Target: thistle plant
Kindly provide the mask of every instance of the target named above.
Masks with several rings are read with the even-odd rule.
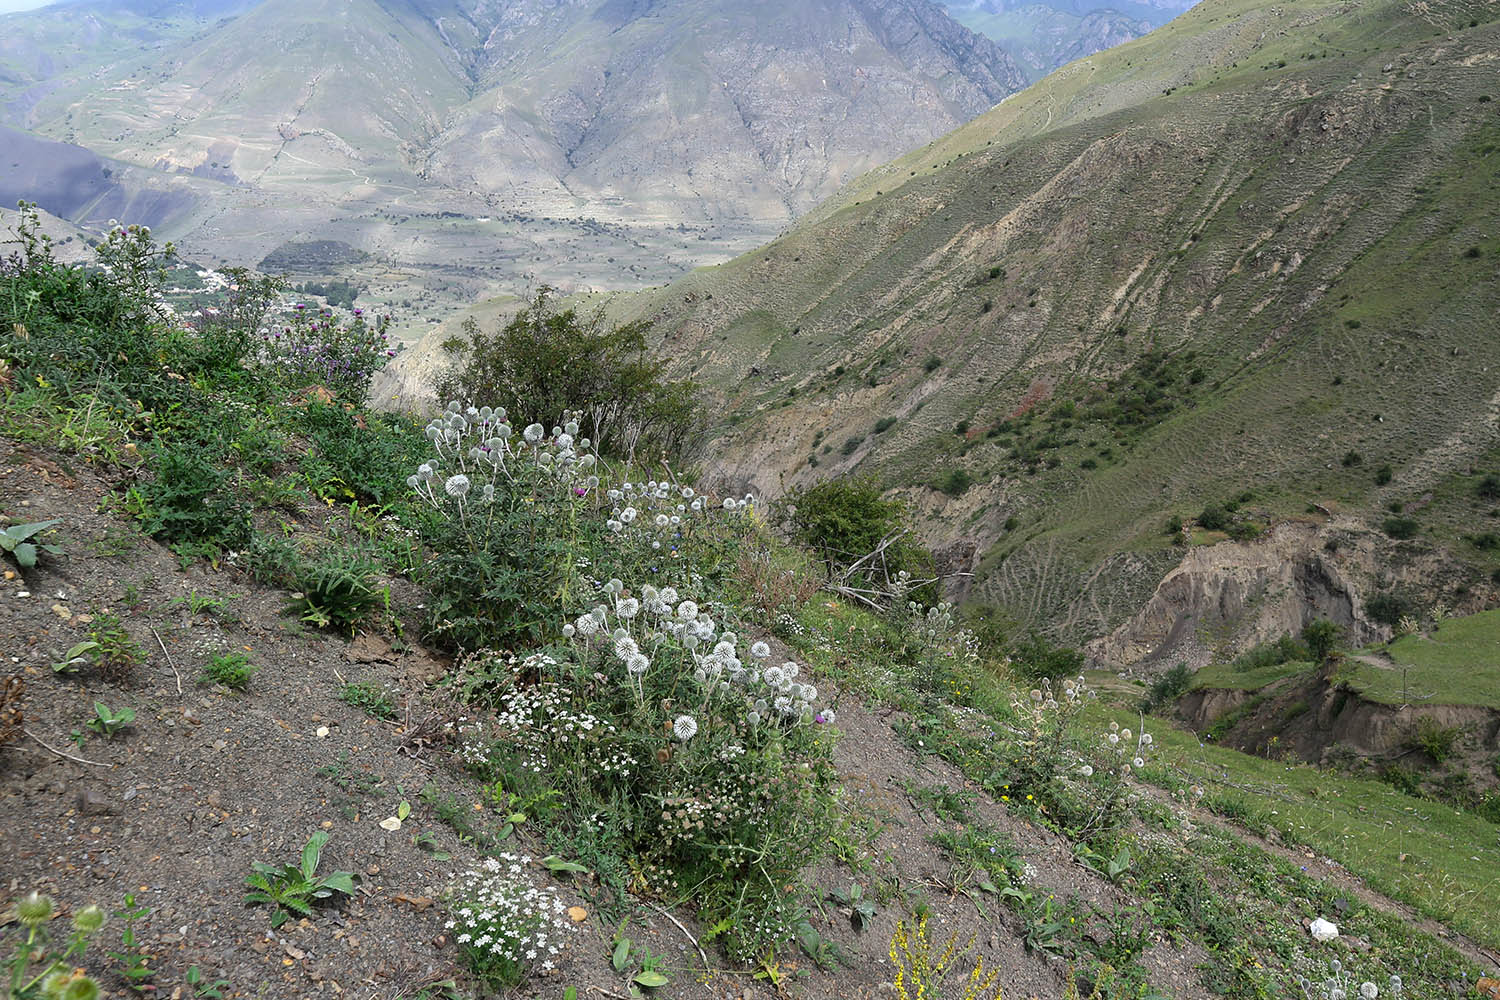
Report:
[[[513,644],[540,639],[546,632],[547,616],[560,612],[576,583],[585,544],[604,527],[583,516],[592,491],[598,487],[597,460],[570,415],[550,431],[537,423],[516,432],[503,409],[460,407],[455,402],[429,424],[425,433],[436,454],[406,480],[430,512],[423,522],[424,539],[436,553],[424,568],[424,581],[431,593],[432,637],[471,650],[498,643]]]
[[[333,393],[343,403],[360,406],[367,400],[371,379],[397,354],[387,335],[392,316],[367,316],[362,309],[354,309],[350,318],[341,317],[328,308],[313,310],[298,302],[277,323],[261,330],[261,360],[278,372],[281,378],[294,387],[320,385]]]
[[[7,997],[22,1000],[41,998],[48,1000],[95,1000],[100,994],[97,982],[73,966],[85,951],[91,938],[105,923],[105,912],[94,904],[77,911],[72,922],[72,931],[60,950],[56,950],[48,927],[55,910],[54,902],[47,896],[33,892],[16,902],[15,907],[19,937],[14,946],[14,953],[0,964],[6,975]]]
[[[1356,978],[1337,958],[1329,961],[1328,975],[1317,983],[1304,976],[1298,978],[1297,985],[1308,1000],[1374,1000],[1383,995],[1388,998],[1400,998],[1403,994],[1403,981],[1399,975],[1390,975],[1383,989],[1373,981],[1356,982]]]
[[[793,895],[801,870],[827,848],[837,778],[831,764],[834,716],[798,663],[773,661],[768,643],[745,643],[702,605],[671,587],[631,589],[611,579],[590,590],[592,607],[560,626],[562,643],[520,659],[479,653],[464,664],[457,681],[469,702],[489,711],[460,725],[460,757],[468,768],[516,795],[567,803],[570,835],[620,859],[633,874],[632,891],[675,899],[683,886],[709,887],[696,898],[707,922],[725,922],[721,939],[733,958],[749,961],[790,937],[798,909]]]

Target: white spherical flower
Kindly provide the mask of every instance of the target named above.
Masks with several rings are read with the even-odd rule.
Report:
[[[539,423],[533,423],[525,428],[523,432],[524,439],[531,444],[535,444],[541,440],[545,435],[545,428]]]
[[[734,511],[736,508],[736,501],[732,498],[726,498],[723,502],[722,506],[725,511]]]
[[[674,587],[669,586],[661,589],[659,596],[662,602],[668,605],[676,605],[678,601],[679,595],[677,591]]]
[[[638,515],[635,507],[627,507],[619,514],[619,519],[622,523],[627,524],[633,523]]]
[[[1108,733],[1106,739],[1110,745],[1117,745],[1121,739],[1118,733]]]
[[[1089,765],[1085,765],[1080,768],[1079,774],[1086,778],[1091,777],[1095,770]]]
[[[642,674],[649,668],[650,664],[649,658],[645,654],[637,652],[629,657],[625,662],[626,668],[629,673],[636,675]]]
[[[751,655],[758,659],[767,659],[771,654],[771,650],[768,644],[763,641],[760,641],[753,644],[751,648]]]
[[[444,490],[450,497],[461,498],[467,495],[471,486],[469,478],[462,474],[457,474],[446,479]]]
[[[686,741],[692,738],[698,731],[698,724],[694,718],[683,714],[674,721],[672,729],[674,737],[680,741]]]
[[[670,520],[666,514],[659,514],[655,517],[654,522],[658,528],[665,528],[670,524]]]
[[[1379,990],[1373,982],[1366,981],[1360,985],[1359,991],[1361,997],[1365,1000],[1375,1000],[1379,994]]]
[[[619,616],[626,619],[632,619],[640,612],[640,601],[635,598],[625,598],[618,601],[616,611]]]
[[[699,612],[698,606],[694,601],[688,600],[684,600],[678,605],[676,610],[679,618],[684,621],[694,621],[698,618]]]
[[[599,629],[599,622],[594,619],[591,615],[583,615],[577,619],[574,623],[577,633],[585,637],[591,636],[597,633]]]
[[[788,679],[795,678],[798,676],[800,669],[796,662],[788,661],[782,664],[782,671]]]
[[[1145,762],[1141,757],[1138,756],[1133,759],[1132,763],[1134,767],[1139,768],[1143,767]]]
[[[786,678],[781,668],[772,666],[766,669],[763,675],[764,680],[769,686],[779,688]]]
[[[681,490],[681,496],[686,500],[690,500],[695,496],[695,491],[690,487],[685,486]]]
[[[573,624],[570,623],[563,626],[562,631],[563,636],[570,639],[574,637],[577,632],[577,630]]]
[[[1143,733],[1140,739],[1141,745],[1147,746],[1152,745],[1153,739],[1150,733]]]

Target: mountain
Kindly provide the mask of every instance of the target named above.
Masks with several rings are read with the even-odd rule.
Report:
[[[1177,649],[1193,660],[1330,613],[1366,636],[1386,635],[1401,607],[1483,607],[1497,598],[1500,510],[1483,488],[1500,469],[1500,93],[1491,70],[1500,53],[1500,25],[1493,5],[1450,0],[1413,9],[1393,0],[1362,4],[1209,0],[1150,36],[1072,65],[947,136],[858,180],[766,247],[613,306],[621,317],[654,319],[662,351],[707,388],[714,420],[707,461],[725,482],[773,495],[829,477],[878,474],[909,502],[951,568],[974,572],[960,592],[1017,623],[1072,639],[1109,638],[1096,652],[1116,664]],[[1232,533],[1242,541],[1201,548]]]
[[[371,255],[357,280],[436,319],[454,305],[541,281],[572,287],[640,287],[753,246],[859,174],[985,111],[1024,83],[1013,61],[992,42],[960,26],[929,0],[824,0],[743,7],[718,0],[558,3],[547,0],[260,0],[246,3],[89,0],[6,17],[0,36],[0,108],[8,125],[121,163],[218,182],[200,211],[167,232],[185,251],[230,260],[259,260],[290,241],[338,240]]]
[[[1000,44],[1016,61],[1029,80],[1036,80],[1067,63],[1142,36],[1192,7],[1192,0],[1125,0],[1104,5],[1076,0],[1053,0],[1046,2],[1007,0],[950,0],[946,6],[953,19]]]

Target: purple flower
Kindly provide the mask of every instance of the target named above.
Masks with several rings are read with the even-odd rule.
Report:
[[[822,713],[817,713],[814,718],[815,723],[819,724],[823,724],[826,720]]]

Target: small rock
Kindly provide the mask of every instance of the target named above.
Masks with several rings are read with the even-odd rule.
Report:
[[[330,734],[330,729],[326,726],[319,726],[314,734],[320,739],[326,739]]]
[[[76,802],[76,807],[81,814],[86,816],[105,815],[114,811],[113,803],[102,793],[89,787],[78,794]]]

